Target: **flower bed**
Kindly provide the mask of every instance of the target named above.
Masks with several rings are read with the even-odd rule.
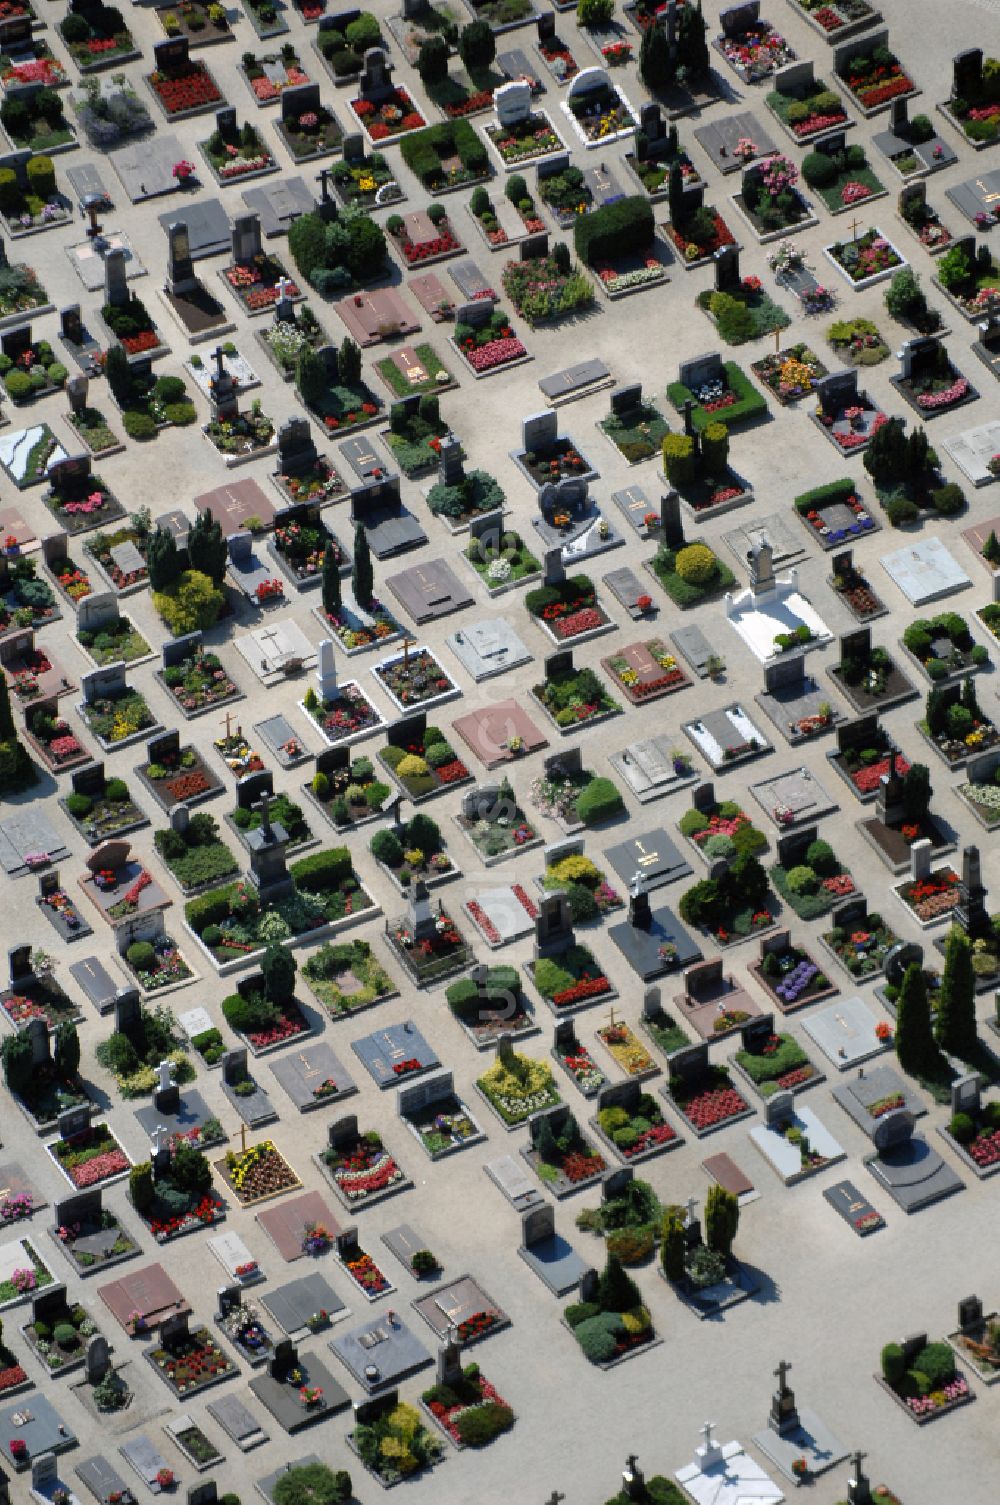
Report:
[[[356,1245],[354,1250],[350,1256],[341,1256],[337,1259],[349,1276],[369,1300],[374,1300],[393,1289],[392,1284],[377,1265],[371,1256]]]
[[[302,703],[309,715],[320,728],[327,743],[333,745],[348,740],[352,740],[382,724],[382,717],[356,683],[349,682],[341,685],[333,696],[321,700],[314,689],[310,686]]]
[[[538,577],[541,568],[540,563],[526,546],[521,535],[514,531],[505,531],[498,537],[485,537],[471,540],[464,553],[479,577],[484,581],[491,596],[502,594],[512,587]]]
[[[380,760],[391,772],[406,794],[415,801],[472,778],[468,768],[456,754],[451,744],[435,726],[425,730],[423,741],[410,743],[404,749],[389,742],[379,756]]]
[[[713,1065],[696,1081],[672,1075],[670,1079],[669,1092],[670,1099],[683,1117],[696,1132],[705,1133],[733,1120],[743,1117],[750,1112],[749,1105],[732,1084],[732,1079],[726,1067]]]
[[[54,1278],[32,1244],[26,1239],[22,1239],[21,1246],[28,1260],[28,1264],[15,1268],[9,1277],[0,1281],[0,1306],[7,1306],[20,1303],[34,1293],[52,1284]]]
[[[820,1074],[790,1033],[772,1034],[762,1045],[759,1051],[738,1050],[733,1059],[751,1080],[761,1096],[766,1098],[780,1091],[796,1091],[819,1080]]]
[[[525,359],[528,355],[527,349],[515,334],[507,316],[502,309],[494,307],[487,323],[475,326],[463,323],[456,323],[452,344],[475,374],[484,375]]]
[[[265,1140],[240,1152],[228,1151],[223,1160],[215,1162],[215,1168],[236,1197],[241,1207],[245,1207],[278,1195],[300,1185],[299,1179],[271,1140]]]
[[[143,765],[138,769],[160,805],[168,812],[178,803],[194,803],[209,796],[223,786],[209,770],[193,747],[187,747],[162,762]]]
[[[107,1125],[103,1123],[92,1123],[88,1128],[67,1139],[59,1139],[50,1143],[48,1149],[56,1162],[78,1190],[84,1190],[119,1179],[131,1168],[130,1160]]]
[[[177,1396],[190,1396],[239,1372],[237,1364],[223,1352],[206,1327],[193,1329],[185,1338],[173,1339],[168,1347],[155,1347],[147,1351],[146,1357],[158,1370],[165,1381]]]
[[[143,695],[138,690],[127,688],[117,695],[104,695],[82,704],[77,708],[81,717],[102,746],[113,746],[131,740],[157,724]]]
[[[541,958],[531,963],[529,969],[536,988],[557,1014],[563,1011],[570,1012],[581,1006],[586,1007],[616,994],[613,986],[604,974],[592,952],[585,945],[575,944],[556,958]]]
[[[676,1147],[679,1141],[676,1133],[666,1121],[654,1098],[650,1094],[640,1093],[634,1113],[619,1105],[600,1109],[597,1116],[597,1125],[601,1133],[626,1162],[650,1157],[668,1147]]]
[[[222,276],[247,313],[254,314],[271,307],[277,303],[279,295],[278,285],[282,278],[287,278],[284,266],[278,257],[268,252],[262,252],[250,261],[235,263],[225,268]],[[295,282],[288,279],[292,284],[286,287],[287,296],[294,298],[299,295],[299,288]]]
[[[903,68],[895,54],[883,45],[866,52],[860,52],[849,58],[842,72],[838,72],[838,80],[866,116],[874,115],[893,100],[911,96],[919,92],[915,83]]]
[[[183,118],[190,114],[200,113],[219,104],[223,97],[212,75],[205,64],[190,59],[183,68],[172,68],[169,73],[156,71],[147,76],[147,81],[158,99],[168,118]]]
[[[67,554],[60,558],[52,561],[50,568],[60,588],[74,604],[93,593],[93,584],[89,575],[72,561]]]
[[[593,1147],[582,1132],[573,1115],[569,1113],[556,1132],[545,1121],[534,1134],[530,1145],[526,1151],[526,1158],[542,1182],[557,1196],[564,1196],[591,1183],[608,1169],[607,1162]]]
[[[574,315],[593,304],[594,296],[592,286],[578,265],[573,264],[565,247],[558,246],[551,254],[505,263],[502,274],[503,288],[518,314],[525,318],[530,327],[535,328],[541,324],[554,322],[568,315]]]
[[[761,382],[777,399],[782,406],[786,406],[811,393],[815,381],[829,374],[828,369],[803,341],[784,350],[766,356],[751,364],[751,369]]]
[[[864,288],[884,279],[893,271],[905,265],[905,261],[877,227],[872,227],[849,241],[838,241],[824,248],[824,253],[857,288]]]
[[[486,148],[474,129],[467,121],[459,119],[429,127],[423,131],[404,134],[401,143],[402,159],[414,173],[427,191],[434,193],[447,191],[481,181],[489,176],[489,162]]]
[[[715,45],[740,79],[747,83],[764,81],[778,69],[796,60],[797,55],[790,45],[768,21],[759,19],[750,21],[739,31],[720,35]]]
[[[371,759],[358,757],[341,768],[331,769],[329,773],[317,773],[306,787],[309,793],[322,807],[339,830],[345,830],[376,818],[392,790],[390,785],[375,778]]]
[[[895,889],[897,895],[921,924],[928,925],[947,918],[961,901],[959,875],[951,868],[946,866],[927,873],[926,877],[906,882]]]
[[[228,676],[217,654],[199,647],[179,663],[174,663],[162,671],[163,683],[182,709],[190,714],[198,714],[238,696],[238,687]]]
[[[862,979],[874,976],[881,972],[888,952],[898,942],[898,937],[882,920],[879,914],[868,914],[864,922],[851,929],[837,927],[822,934],[822,939],[853,978]]]
[[[641,678],[625,654],[614,655],[601,661],[603,666],[622,690],[631,704],[638,705],[654,700],[683,688],[691,683],[687,674],[680,668],[674,655],[670,653],[662,639],[654,638],[642,641],[641,646],[648,652],[662,672],[655,678]]]
[[[380,662],[371,671],[398,707],[410,708],[437,701],[442,698],[451,698],[456,687],[429,649],[421,648],[414,652]]]
[[[630,1027],[622,1023],[606,1024],[597,1030],[597,1036],[606,1047],[614,1060],[629,1077],[643,1078],[658,1073],[659,1069],[656,1063]]]
[[[439,908],[433,931],[417,940],[407,920],[387,923],[387,935],[391,946],[410,974],[421,987],[437,982],[470,964],[473,954],[458,926],[443,910]]]
[[[295,162],[303,162],[318,157],[331,154],[340,148],[343,140],[343,131],[336,117],[321,104],[318,108],[307,110],[297,117],[286,117],[275,122],[276,128]]]
[[[346,1202],[353,1207],[365,1206],[409,1185],[406,1175],[386,1149],[379,1133],[373,1129],[358,1134],[354,1141],[323,1150],[320,1158],[336,1188]]]
[[[551,636],[559,641],[568,641],[597,633],[609,626],[611,620],[597,602],[596,592],[590,577],[576,574],[557,585],[544,585],[528,592],[524,602],[531,616],[545,626]]]
[[[388,184],[396,182],[394,175],[382,153],[374,152],[350,162],[337,162],[332,170],[333,184],[337,195],[346,206],[370,209],[376,205],[376,196],[383,190],[382,202],[387,201],[385,191]],[[403,194],[400,188],[397,197],[402,198]]]
[[[835,92],[828,89],[822,79],[814,79],[807,84],[788,92],[772,91],[766,95],[766,105],[798,141],[810,140],[843,126],[848,121],[847,112]]]
[[[570,1043],[560,1038],[553,1047],[553,1054],[571,1077],[583,1095],[588,1098],[595,1097],[607,1081],[606,1074],[594,1060],[586,1046],[581,1044],[575,1033]]]
[[[403,1402],[387,1410],[367,1424],[358,1423],[348,1435],[348,1440],[366,1467],[387,1488],[405,1479],[411,1480],[439,1460],[444,1445],[424,1426],[417,1409]]]
[[[751,968],[753,974],[766,990],[774,995],[780,1008],[786,1012],[799,1008],[834,990],[826,976],[803,949],[791,943],[780,951],[773,949],[766,952],[762,961]]]
[[[584,723],[621,714],[622,707],[606,693],[592,670],[571,668],[551,675],[542,682],[532,687],[531,694],[545,710],[559,729],[565,731]]]
[[[11,990],[0,996],[0,1008],[16,1029],[23,1029],[29,1021],[36,1018],[44,1020],[49,1030],[53,1032],[62,1020],[76,1021],[82,1018],[82,1013],[52,978],[41,977],[28,984],[21,984],[25,991],[19,992]]]
[[[694,267],[710,261],[716,251],[735,243],[735,238],[721,214],[714,206],[705,206],[697,211],[698,218],[693,214],[679,223],[668,222],[665,228],[669,237],[687,266]]]
[[[427,123],[405,90],[395,88],[385,99],[375,102],[360,97],[350,102],[351,109],[372,142],[379,142],[425,128]]]
[[[697,304],[708,314],[725,343],[739,345],[785,328],[790,322],[788,315],[765,293],[758,277],[750,275],[744,277],[739,287],[721,292],[704,291],[698,294]],[[721,415],[725,420],[726,414],[723,410]]]
[[[457,1446],[478,1448],[486,1445],[498,1435],[511,1429],[515,1419],[513,1411],[495,1388],[480,1372],[478,1365],[468,1365],[462,1373],[461,1378],[453,1377],[448,1385],[437,1384],[423,1393],[421,1399],[440,1427]]]
[[[511,1055],[509,1066],[499,1059],[477,1081],[477,1087],[509,1129],[523,1124],[535,1113],[559,1103],[561,1098],[553,1080],[551,1068],[545,1062],[533,1060],[516,1052]]]
[[[65,491],[56,491],[52,482],[43,494],[43,502],[62,528],[71,536],[116,520],[122,516],[123,509],[98,475],[90,474],[80,484],[69,482]]]
[[[918,1424],[922,1424],[975,1398],[966,1381],[956,1368],[954,1351],[944,1342],[932,1342],[913,1354],[907,1364],[904,1348],[894,1342],[884,1346],[881,1357],[881,1383],[897,1400]]]
[[[487,124],[483,129],[506,168],[538,160],[567,148],[553,126],[547,114],[543,112],[533,112],[511,125],[496,123]]]

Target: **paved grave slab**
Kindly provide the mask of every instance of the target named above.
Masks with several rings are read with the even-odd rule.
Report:
[[[146,134],[140,139],[106,155],[127,194],[133,204],[143,203],[150,199],[178,192],[178,181],[173,175],[173,165],[184,158],[184,150],[178,137],[171,133],[162,134],[158,131]],[[188,206],[185,201],[184,211],[186,216]]]
[[[231,245],[231,228],[229,218],[218,198],[208,198],[194,202],[185,202],[182,210],[172,210],[158,216],[158,221],[167,236],[171,224],[181,220],[187,225],[190,254],[193,261],[230,251]]]
[[[493,285],[469,257],[449,264],[448,271],[465,301],[472,301],[489,295],[495,298],[497,293]]]
[[[316,1271],[262,1294],[260,1298],[262,1304],[286,1334],[294,1339],[308,1332],[307,1319],[315,1312],[326,1310],[333,1322],[348,1315],[347,1308],[323,1276]]]
[[[802,666],[802,676],[783,683],[775,682],[773,689],[763,691],[755,696],[755,702],[787,740],[794,745],[800,745],[805,736],[814,734],[801,731],[801,724],[811,718],[819,718],[817,724],[831,728],[843,720],[843,715],[824,687]],[[789,672],[795,673],[800,666],[789,666]],[[825,710],[821,716],[820,707],[829,707],[829,716]]]
[[[238,557],[232,553],[228,559],[226,572],[228,581],[239,589],[247,600],[257,606],[257,588],[273,577],[274,569],[263,549],[247,535],[240,535],[241,548]]]
[[[788,830],[802,824],[811,823],[837,810],[839,806],[812,771],[803,766],[748,785],[750,792],[764,811],[779,829]]]
[[[500,940],[486,943],[497,947],[507,944],[522,936],[534,933],[534,920],[522,901],[515,892],[513,884],[509,884],[483,889],[471,887],[469,891],[469,900],[474,901],[484,913],[486,919],[497,931]],[[462,905],[477,929],[486,938],[484,932],[469,913],[466,900]]]
[[[387,1312],[335,1337],[328,1346],[369,1395],[390,1387],[433,1362],[432,1355],[407,1326],[398,1313]]]
[[[977,214],[985,213],[992,219],[997,202],[1000,202],[1000,170],[995,169],[981,174],[976,178],[968,180],[946,190],[947,196],[967,219],[975,225]]]
[[[198,512],[210,510],[214,518],[220,523],[224,536],[228,538],[243,529],[247,519],[257,517],[266,528],[273,522],[276,509],[258,482],[251,479],[241,479],[227,482],[194,498],[193,507]]]
[[[683,729],[716,771],[731,767],[746,758],[770,750],[770,745],[763,733],[739,703],[734,703],[728,706],[707,712],[697,720],[683,724]]]
[[[109,1310],[122,1327],[128,1330],[128,1317],[131,1312],[138,1311],[145,1320],[146,1328],[151,1329],[167,1318],[177,1315],[190,1315],[191,1308],[186,1298],[170,1278],[161,1264],[155,1263],[138,1270],[133,1270],[99,1288],[99,1294]]]
[[[697,943],[688,932],[668,905],[652,909],[650,926],[639,928],[626,921],[610,927],[608,933],[612,941],[623,954],[641,980],[646,981],[674,972],[702,959],[702,953]],[[676,947],[676,960],[667,961],[660,954],[660,948],[670,942]]]
[[[389,1230],[381,1235],[382,1241],[408,1272],[412,1273],[412,1259],[414,1254],[431,1249],[431,1242],[407,1223]]]
[[[721,173],[728,174],[741,171],[745,165],[743,158],[735,153],[736,144],[743,137],[753,142],[757,148],[755,159],[772,155],[779,149],[753,112],[740,112],[697,128],[692,132],[695,138],[710,157]]]
[[[505,1155],[484,1164],[484,1171],[516,1210],[522,1212],[544,1201],[535,1180],[529,1173],[524,1163],[512,1155]]]
[[[922,538],[909,543],[903,548],[882,556],[880,562],[882,567],[912,605],[921,606],[968,587],[972,582],[939,538]]]
[[[645,891],[654,890],[691,875],[693,869],[676,845],[663,829],[654,829],[628,839],[605,850],[605,857],[626,886],[637,872],[643,874]]]
[[[778,1469],[789,1481],[799,1484],[793,1465],[800,1457],[805,1459],[811,1477],[818,1477],[844,1461],[848,1456],[848,1450],[817,1414],[807,1408],[799,1406],[797,1410],[800,1425],[783,1433],[769,1427],[753,1435],[754,1444]]]
[[[464,582],[459,579],[445,560],[435,559],[413,566],[385,579],[385,583],[402,607],[417,625],[423,625],[461,610],[473,603],[474,597]]]
[[[445,316],[443,304],[453,308],[454,298],[436,272],[429,271],[417,276],[411,276],[407,283],[407,288],[420,306],[431,318],[433,322],[442,322]]]
[[[808,551],[806,538],[800,526],[794,530],[786,516],[780,513],[774,513],[738,524],[723,534],[723,538],[741,566],[745,569],[749,552],[759,543],[761,533],[765,533],[773,551],[772,559],[774,571],[787,568],[804,559]]]
[[[314,194],[301,176],[282,177],[265,184],[246,189],[241,196],[248,211],[259,215],[262,233],[265,238],[272,238],[286,233],[292,220],[302,214],[312,212],[316,206]]]
[[[757,1125],[749,1130],[749,1137],[787,1187],[815,1172],[815,1167],[803,1166],[799,1146],[789,1142],[779,1126]],[[812,1150],[826,1161],[827,1165],[846,1159],[846,1152],[813,1111],[797,1102],[789,1121],[807,1139]]]
[[[584,167],[583,172],[584,183],[590,190],[596,207],[604,207],[625,197],[625,191],[608,166],[602,163]]]
[[[48,1202],[41,1192],[30,1179],[18,1163],[6,1163],[0,1166],[0,1201],[19,1195],[27,1194],[31,1196],[33,1213],[41,1210],[48,1206]]]
[[[13,810],[0,823],[0,865],[8,877],[24,876],[33,870],[24,860],[28,854],[47,854],[50,862],[60,862],[71,853],[44,812],[38,808],[29,806]]]
[[[905,1107],[915,1118],[928,1113],[923,1100],[914,1089],[910,1080],[888,1066],[864,1067],[864,1073],[833,1087],[832,1096],[869,1138],[873,1138],[879,1118],[895,1104]]]
[[[278,1114],[268,1093],[253,1076],[249,1074],[245,1079],[253,1082],[255,1089],[252,1093],[237,1094],[234,1087],[223,1079],[222,1086],[223,1093],[244,1124],[251,1130],[278,1119]]]
[[[228,1436],[235,1442],[242,1452],[247,1452],[269,1441],[269,1434],[258,1418],[238,1395],[228,1394],[207,1402],[206,1410]]]
[[[168,1461],[151,1439],[141,1434],[122,1443],[119,1449],[120,1454],[139,1476],[152,1494],[162,1493],[162,1488],[157,1481],[157,1475],[160,1470],[169,1467]]]
[[[422,546],[427,540],[427,536],[416,517],[401,505],[379,512],[369,511],[365,521],[366,532],[371,552],[379,560]]]
[[[525,52],[520,47],[497,53],[494,64],[509,82],[521,81],[528,82],[533,94],[544,92],[541,82],[537,65],[531,62]]]
[[[511,736],[519,736],[522,740],[522,752],[516,756],[526,756],[549,745],[548,739],[532,722],[518,701],[509,699],[472,712],[453,721],[452,730],[457,733],[488,770],[511,761],[515,755],[508,750],[506,743]]]
[[[45,1395],[39,1392],[32,1392],[30,1396],[0,1410],[0,1444],[5,1460],[10,1458],[10,1442],[17,1437],[25,1442],[29,1459],[33,1459],[46,1452],[60,1453],[76,1445],[77,1439],[70,1426]],[[15,1418],[22,1418],[20,1425]]]
[[[638,604],[641,599],[649,600],[649,591],[630,567],[619,567],[604,575],[603,582],[628,613],[632,620],[639,620],[645,617],[647,610]]]
[[[318,650],[297,623],[288,619],[273,622],[269,621],[234,639],[237,650],[264,685],[269,686],[281,682],[289,672],[305,671],[315,667],[318,660]]]
[[[118,1472],[104,1456],[98,1455],[79,1462],[73,1471],[100,1504],[105,1505],[109,1497],[119,1492],[124,1492],[128,1487]]]
[[[889,1048],[889,1042],[880,1040],[876,1032],[877,1018],[860,997],[855,995],[837,1000],[802,1021],[804,1030],[827,1057],[839,1070],[845,1071],[882,1053]]]
[[[228,377],[241,394],[260,386],[261,379],[249,362],[237,351],[229,354],[222,350],[221,365],[223,374]],[[201,366],[194,366],[189,359],[183,363],[185,372],[207,400],[211,397],[213,383],[217,369],[213,351],[213,359],[202,362]]]
[[[307,1408],[301,1400],[298,1387],[276,1379],[267,1373],[258,1375],[249,1381],[249,1390],[287,1433],[294,1434],[346,1408],[351,1404],[349,1395],[315,1352],[299,1350],[297,1363],[303,1374],[305,1383],[320,1388],[321,1398],[318,1404]]]
[[[537,1240],[527,1247],[523,1245],[518,1247],[518,1254],[555,1296],[562,1297],[577,1288],[588,1266],[587,1261],[582,1258],[567,1240],[556,1232],[549,1237]]]
[[[544,396],[554,406],[586,396],[592,392],[611,385],[613,380],[610,370],[600,358],[593,357],[565,368],[551,375],[539,379],[538,386]]]
[[[644,519],[651,514],[659,518],[659,509],[657,503],[652,502],[642,487],[635,485],[612,493],[611,500],[639,537],[645,539],[650,535]]]
[[[490,1313],[498,1318],[489,1329],[490,1334],[499,1331],[501,1327],[509,1325],[509,1319],[504,1311],[488,1294],[474,1277],[464,1274],[411,1303],[429,1325],[440,1341],[446,1340],[451,1326],[456,1326],[482,1312]]]
[[[740,1207],[758,1199],[761,1195],[750,1178],[727,1153],[719,1153],[708,1157],[702,1161],[702,1167],[716,1184],[736,1196]]]
[[[300,1113],[308,1112],[337,1103],[357,1092],[358,1088],[342,1063],[325,1041],[320,1041],[297,1051],[293,1049],[270,1062],[272,1072]]]
[[[704,1471],[698,1461],[674,1472],[674,1476],[699,1505],[770,1505],[776,1505],[785,1498],[782,1491],[756,1462],[746,1454],[738,1441],[733,1441],[718,1448],[722,1458]]]
[[[333,306],[357,344],[363,348],[374,346],[386,339],[409,336],[421,328],[420,322],[403,296],[394,288],[378,288],[341,298]]]
[[[824,1190],[823,1197],[853,1229],[858,1236],[865,1237],[886,1225],[882,1216],[850,1180],[843,1180]]]
[[[954,437],[943,441],[943,447],[966,477],[977,487],[988,484],[996,479],[988,469],[988,463],[994,454],[1000,453],[1000,421],[994,421],[962,431]]]
[[[0,509],[0,527],[5,539],[12,536],[17,542],[19,555],[37,553],[40,547],[34,528],[24,517],[24,510],[20,504],[15,502],[11,505]],[[49,618],[50,622],[56,618]]]
[[[176,1112],[172,1113],[161,1107],[157,1107],[150,1103],[135,1110],[134,1116],[143,1130],[151,1137],[157,1126],[161,1124],[172,1133],[188,1133],[195,1128],[199,1128],[211,1118],[217,1117],[199,1093],[186,1087],[182,1092]]]
[[[278,714],[254,725],[253,730],[282,768],[290,768],[310,759],[313,755],[307,744],[283,714]],[[297,744],[299,752],[292,750]]]
[[[505,617],[495,616],[471,623],[448,636],[445,640],[465,669],[476,683],[499,675],[530,661],[532,655],[509,620]]]
[[[661,735],[631,743],[623,752],[612,755],[609,761],[615,771],[641,803],[648,803],[684,786],[697,776],[690,758],[677,763],[673,756],[674,744],[671,738]]]
[[[289,1199],[282,1199],[280,1203],[257,1213],[256,1220],[267,1234],[287,1263],[303,1258],[302,1241],[306,1226],[310,1223],[323,1225],[333,1235],[339,1231],[339,1226],[328,1204],[320,1193],[312,1191]]]
[[[66,248],[66,253],[74,270],[88,291],[92,293],[103,291],[105,283],[105,254],[108,249],[123,251],[126,280],[133,280],[145,276],[147,271],[127,234],[120,230],[102,231],[102,239],[105,243],[104,250],[95,247],[94,242],[89,239]]]
[[[411,1019],[374,1032],[352,1042],[352,1049],[381,1089],[397,1085],[436,1068],[441,1064],[432,1048]],[[418,1062],[415,1066],[407,1063]]]
[[[363,434],[345,440],[339,447],[340,452],[358,477],[363,481],[382,478],[394,473],[376,450],[373,441],[369,436]]]
[[[95,196],[104,201],[98,207],[106,211],[113,207],[113,202],[99,168],[96,163],[77,163],[73,166],[65,168],[65,176],[77,199],[80,208],[84,211],[86,199]]]
[[[864,1158],[864,1163],[874,1177],[900,1207],[909,1215],[963,1189],[965,1183],[922,1136],[915,1135],[903,1145]]]

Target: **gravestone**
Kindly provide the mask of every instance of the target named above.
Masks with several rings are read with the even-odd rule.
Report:
[[[522,1214],[521,1225],[521,1243],[523,1248],[530,1248],[534,1245],[554,1237],[555,1233],[554,1207],[549,1203],[542,1203],[527,1210]]]
[[[441,438],[438,459],[438,479],[441,484],[451,486],[460,484],[464,479],[464,454],[461,443],[453,433],[449,433]]]
[[[58,1484],[58,1476],[57,1459],[54,1452],[48,1451],[39,1454],[32,1459],[31,1470],[32,1491],[46,1499],[50,1498],[51,1492]]]
[[[557,890],[542,897],[535,923],[534,957],[536,961],[548,957],[556,957],[563,954],[573,943],[574,937],[568,898],[564,890]]]
[[[726,379],[720,352],[712,352],[689,359],[679,364],[679,382],[694,393],[707,383]]]
[[[795,1402],[794,1393],[787,1383],[787,1373],[792,1367],[790,1363],[780,1361],[774,1373],[778,1381],[778,1389],[773,1393],[768,1425],[782,1436],[799,1429],[800,1421]]]
[[[543,231],[527,235],[519,244],[519,259],[522,263],[546,257],[549,253],[549,239],[548,232]]]
[[[984,1315],[982,1299],[975,1296],[962,1299],[958,1304],[958,1329],[963,1332],[979,1327],[982,1323]]]
[[[727,245],[714,252],[715,282],[715,290],[721,292],[730,292],[740,287],[741,278],[739,261],[740,255],[739,247],[735,245]]]
[[[975,1119],[980,1111],[981,1099],[980,1077],[975,1071],[958,1077],[951,1084],[951,1111],[953,1116],[960,1113],[966,1114]]]
[[[308,418],[294,417],[286,420],[278,427],[277,438],[278,447],[277,460],[277,471],[283,475],[297,475],[309,470],[317,463],[318,455]]]
[[[85,1362],[85,1371],[87,1382],[93,1385],[99,1384],[106,1376],[111,1366],[110,1347],[106,1338],[99,1334],[94,1334],[87,1343]]]
[[[958,904],[954,911],[954,920],[973,941],[990,934],[991,922],[986,906],[986,889],[982,882],[980,855],[977,845],[969,845],[962,849],[962,870]]]
[[[365,151],[365,139],[363,134],[359,132],[350,132],[344,136],[342,144],[342,153],[344,161],[349,164],[359,164],[364,161]]]
[[[260,218],[256,213],[236,216],[233,220],[231,230],[231,251],[233,263],[237,265],[251,261],[261,253],[262,246]]]
[[[110,247],[104,254],[104,273],[105,303],[117,307],[127,304],[129,297],[127,282],[127,258],[125,250],[120,247]]]
[[[526,120],[531,112],[531,86],[525,82],[517,81],[505,84],[494,90],[493,97],[494,106],[499,124],[505,127],[514,126]]]
[[[981,91],[983,68],[983,51],[979,47],[964,50],[953,57],[953,74],[952,97],[967,100],[977,99]]]
[[[377,47],[372,47],[365,50],[359,88],[361,98],[375,102],[385,98],[393,92],[394,86],[391,81],[393,67],[385,50]]]
[[[630,1167],[626,1166],[607,1171],[602,1179],[601,1186],[602,1203],[618,1199],[626,1195],[628,1188],[634,1180],[634,1170]]]
[[[177,221],[170,224],[168,231],[168,286],[170,293],[176,296],[182,296],[195,290],[200,286],[194,271],[187,225],[184,221]]]
[[[545,409],[538,413],[522,417],[522,445],[525,452],[534,453],[545,450],[553,445],[558,437],[558,415],[554,409]]]

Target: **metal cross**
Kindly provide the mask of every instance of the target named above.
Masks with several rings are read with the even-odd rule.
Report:
[[[322,201],[325,203],[330,203],[328,183],[332,175],[327,167],[324,166],[317,175],[316,180],[321,185]]]
[[[781,1394],[786,1394],[788,1387],[786,1381],[786,1377],[792,1366],[790,1362],[781,1361],[776,1369],[773,1373],[779,1380],[779,1388]]]
[[[212,357],[215,361],[217,366],[217,380],[221,381],[225,373],[224,368],[225,352],[220,344],[212,353]]]
[[[863,1461],[867,1458],[868,1454],[858,1449],[855,1453],[851,1455],[851,1460],[854,1471],[853,1479],[856,1484],[861,1482],[863,1478],[862,1467]]]
[[[712,1435],[712,1431],[716,1423],[706,1422],[700,1430],[705,1440],[704,1445],[706,1451],[711,1450],[714,1446]]]
[[[409,669],[409,648],[417,646],[417,640],[406,636],[402,644],[404,663],[404,671]]]

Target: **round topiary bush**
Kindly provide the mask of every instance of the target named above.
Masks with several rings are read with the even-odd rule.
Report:
[[[716,573],[717,562],[712,550],[703,544],[691,544],[681,549],[677,554],[675,564],[676,573],[688,584],[701,585],[707,584]]]
[[[464,1446],[477,1447],[484,1446],[498,1435],[510,1429],[515,1421],[511,1407],[499,1402],[491,1401],[459,1412],[456,1423],[460,1441]]]
[[[802,163],[802,176],[807,185],[814,188],[819,188],[831,185],[837,176],[836,166],[831,157],[822,152],[815,151],[807,154]]]
[[[397,774],[402,778],[410,778],[426,776],[429,771],[429,765],[424,758],[414,754],[406,754],[399,762],[396,768]]]
[[[949,1132],[956,1142],[964,1145],[970,1143],[976,1135],[976,1127],[974,1121],[970,1115],[963,1113],[957,1113],[951,1119],[948,1126]]]
[[[807,865],[820,875],[828,875],[833,872],[837,865],[837,861],[832,847],[824,840],[815,840],[808,845],[805,856]]]
[[[87,816],[93,808],[93,801],[89,796],[77,793],[72,793],[66,797],[66,807],[69,814],[79,820]]]
[[[124,803],[130,798],[127,783],[119,777],[107,780],[105,787],[105,797],[110,801],[116,803]]]
[[[79,1338],[75,1328],[71,1323],[57,1323],[53,1330],[53,1339],[58,1346],[65,1349],[72,1349],[79,1346]]]
[[[138,441],[146,441],[155,437],[157,431],[154,419],[149,415],[140,411],[130,410],[123,414],[123,426],[128,437]]]
[[[126,954],[129,965],[136,970],[147,970],[151,965],[155,957],[155,950],[151,943],[143,941],[137,941],[129,945]]]
[[[403,859],[403,849],[401,843],[391,830],[381,830],[371,840],[370,849],[377,860],[393,868],[398,867]]]
[[[615,1356],[617,1342],[617,1336],[621,1329],[621,1320],[617,1313],[602,1312],[597,1316],[587,1319],[575,1327],[574,1333],[586,1357],[593,1363],[605,1363]]]
[[[794,894],[801,895],[812,894],[817,891],[819,884],[817,875],[811,867],[804,865],[798,865],[789,871],[786,879],[789,890]]]

